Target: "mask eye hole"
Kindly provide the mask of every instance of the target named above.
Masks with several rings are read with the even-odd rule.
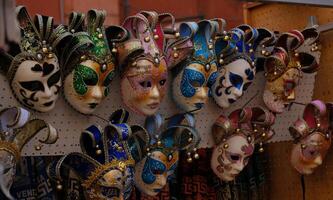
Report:
[[[240,156],[238,155],[230,155],[231,160],[236,161],[238,161],[240,158]]]
[[[166,79],[162,79],[164,80],[160,80],[159,83],[161,86],[165,85],[166,81]]]
[[[240,89],[243,84],[243,78],[240,76],[231,72],[230,71],[229,79],[231,84],[238,89]]]
[[[243,87],[243,91],[246,91],[251,84],[251,82],[247,82],[249,83],[245,83]]]
[[[200,87],[201,85],[199,81],[191,81],[190,84],[194,87]]]
[[[27,81],[25,82],[19,82],[21,86],[22,87],[27,90],[34,92],[39,91],[44,91],[44,87],[42,83],[39,81]]]
[[[144,88],[150,88],[152,86],[151,81],[142,81],[138,83]]]
[[[59,82],[60,78],[60,71],[58,71],[50,77],[47,82],[48,86],[51,87],[57,83]]]

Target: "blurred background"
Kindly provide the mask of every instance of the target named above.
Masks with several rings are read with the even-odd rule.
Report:
[[[54,17],[56,23],[67,24],[69,14],[73,11],[77,11],[86,12],[90,9],[94,8],[99,9],[103,9],[107,11],[106,25],[112,25],[110,24],[118,25],[122,23],[126,16],[135,14],[141,10],[154,10],[159,13],[168,12],[172,13],[176,18],[177,21],[184,21],[205,19],[212,18],[224,18],[227,22],[227,28],[235,27],[243,22],[243,2],[239,0],[158,0],[47,0],[49,1],[41,0],[17,0],[17,5],[25,5],[27,8],[31,16],[37,13]]]

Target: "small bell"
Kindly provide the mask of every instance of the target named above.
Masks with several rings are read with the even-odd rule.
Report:
[[[208,47],[209,50],[212,50],[213,49],[213,45],[211,44],[209,44]]]
[[[206,64],[205,66],[205,70],[208,71],[209,71],[211,67],[210,64]]]
[[[96,28],[96,31],[99,32],[102,30],[100,28]]]
[[[112,53],[117,53],[117,49],[114,47],[113,49],[112,47],[112,51],[111,49]]]
[[[193,161],[191,157],[188,157],[187,160],[188,163],[191,163]]]
[[[149,38],[148,36],[144,38],[145,43],[146,42],[149,42],[150,40],[150,36]]]
[[[240,129],[238,128],[237,127],[236,132],[240,132]]]
[[[301,148],[304,149],[306,148],[306,145],[305,144],[301,144]]]
[[[193,140],[191,136],[189,139],[188,137],[188,142],[191,142]]]
[[[154,36],[155,41],[156,40],[160,38],[159,37],[156,33]]]
[[[277,72],[275,70],[273,74],[276,76],[277,74]]]
[[[134,61],[132,64],[132,66],[136,66],[137,64],[138,63]]]
[[[159,64],[160,61],[159,58],[155,57],[154,60],[155,64]]]
[[[86,55],[82,55],[80,58],[81,61],[86,60]]]
[[[294,55],[297,57],[299,56],[299,53],[296,52]]]
[[[71,33],[75,33],[75,30],[73,29],[71,29]]]
[[[157,145],[160,146],[161,146],[162,142],[159,140],[158,139]]]
[[[168,156],[168,161],[171,161],[173,157],[172,153],[171,155],[170,153]]]
[[[230,146],[226,143],[223,145],[224,149],[226,149]]]
[[[53,49],[51,46],[47,49],[50,51],[54,50]]]
[[[176,38],[180,37],[180,33],[178,32],[176,32],[175,35]]]
[[[251,136],[248,136],[247,139],[249,143],[253,140],[252,139]]]
[[[155,29],[153,29],[153,32],[156,33],[158,31]]]
[[[266,133],[264,133],[266,132],[262,133],[262,137],[266,137]]]
[[[102,64],[101,69],[102,72],[105,72],[107,68],[107,65],[106,64]]]
[[[174,58],[178,58],[179,56],[179,55],[176,51],[173,55]]]
[[[99,39],[103,38],[103,34],[101,33],[99,33],[98,36]]]
[[[57,190],[62,190],[63,188],[63,187],[59,181],[57,181],[57,187],[56,185]]]
[[[38,53],[37,55],[37,59],[40,60],[44,59],[43,58],[42,54]]]
[[[248,50],[250,51],[248,52],[253,53],[254,50],[252,48]]]
[[[256,129],[253,130],[255,133],[259,131]]]
[[[46,41],[44,39],[42,42],[43,45],[46,45]]]
[[[261,50],[261,54],[264,55],[266,54],[266,51],[265,50]]]
[[[173,47],[173,51],[176,51],[177,49],[177,47]]]
[[[318,128],[322,125],[319,123],[316,124]]]
[[[50,59],[54,57],[52,53],[49,53],[48,56],[49,60]]]
[[[224,60],[221,58],[220,60],[219,58],[219,63],[222,64],[223,64]]]
[[[230,39],[228,35],[225,35],[223,39],[226,41]]]
[[[260,146],[259,151],[260,153],[264,152],[264,150],[262,142],[260,142]]]
[[[150,148],[146,148],[146,151],[149,152],[150,150]]]
[[[197,153],[195,153],[194,156],[195,159],[199,159],[199,154]]]
[[[99,156],[102,152],[102,150],[98,149],[96,151],[97,156],[98,154]]]

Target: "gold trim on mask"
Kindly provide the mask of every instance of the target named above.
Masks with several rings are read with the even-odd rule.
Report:
[[[16,161],[19,161],[20,157],[20,153],[19,149],[17,145],[13,143],[5,141],[0,141],[0,150],[2,150],[6,151],[10,153],[14,156]]]

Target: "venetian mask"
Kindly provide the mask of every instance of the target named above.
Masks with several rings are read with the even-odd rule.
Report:
[[[325,105],[325,103],[319,100],[313,100],[310,104],[306,105],[302,119],[298,119],[289,129],[291,135],[293,136],[295,143],[293,146],[291,153],[291,164],[299,173],[304,174],[311,174],[317,167],[321,165],[326,156],[327,152],[331,145],[331,132],[329,123],[331,111],[331,105]]]
[[[217,24],[216,24],[209,20],[205,20],[191,26],[190,28],[188,24],[182,24],[180,27],[180,35],[189,35],[192,39],[194,47],[194,51],[186,61],[181,63],[174,70],[174,77],[171,89],[173,99],[180,109],[187,111],[200,110],[207,102],[211,87],[215,81],[217,74],[217,66],[212,39],[215,33]]]
[[[16,173],[16,163],[19,161],[22,148],[28,141],[37,135],[42,129],[47,128],[47,136],[45,140],[40,140],[41,143],[52,144],[56,142],[57,138],[57,134],[56,130],[44,121],[38,119],[30,120],[29,122],[30,113],[26,110],[22,108],[13,107],[2,110],[0,114],[0,177],[1,177],[0,188],[2,194],[9,198],[11,197],[10,192],[10,188],[14,180],[14,177]]]
[[[23,35],[20,42],[21,52],[13,58],[9,55],[3,53],[2,57],[7,60],[6,64],[11,66],[5,66],[4,70],[7,74],[7,76],[10,81],[10,86],[15,96],[20,103],[31,109],[42,112],[47,112],[53,109],[59,94],[59,90],[61,86],[61,76],[59,64],[56,52],[70,38],[70,34],[66,31],[62,25],[54,29],[53,28],[53,18],[51,17],[36,15],[35,22],[32,22],[29,15],[24,7],[18,7],[18,18]]]
[[[173,15],[165,13],[160,15],[152,11],[142,11],[136,15],[128,17],[123,24],[129,34],[128,40],[119,47],[119,62],[121,65],[121,95],[123,103],[131,110],[139,114],[147,116],[152,115],[157,111],[166,93],[168,76],[168,65],[171,65],[165,57],[167,51],[175,45],[167,45],[164,26],[161,22],[166,18],[171,18],[173,28],[174,20]]]
[[[274,41],[274,35],[266,29],[257,29],[253,28],[248,25],[242,25],[233,29],[227,33],[227,32],[218,36],[215,42],[215,49],[220,65],[216,81],[212,87],[212,95],[216,103],[223,108],[227,108],[238,99],[239,99],[251,84],[254,79],[258,65],[257,60],[263,57],[263,55],[257,53],[265,50],[261,47],[271,45]]]
[[[314,28],[310,28],[301,32],[294,30],[287,33],[281,34],[277,41],[272,53],[265,62],[265,75],[267,80],[263,97],[264,102],[270,110],[276,113],[282,113],[287,105],[296,98],[295,88],[299,83],[302,77],[303,72],[308,73],[314,73],[318,68],[319,59],[320,55],[319,48],[316,43],[320,33]]]
[[[156,196],[165,186],[173,175],[177,167],[179,156],[179,151],[187,149],[190,161],[192,161],[191,155],[198,159],[198,155],[195,150],[199,142],[199,137],[193,126],[192,116],[188,121],[188,125],[177,125],[180,121],[184,119],[181,115],[175,117],[169,121],[168,125],[166,125],[163,118],[159,115],[154,115],[146,119],[146,128],[151,137],[150,145],[145,151],[143,158],[135,167],[135,177],[134,179],[136,187],[142,192],[150,196]]]
[[[247,164],[254,151],[255,144],[260,144],[260,151],[263,151],[262,144],[273,136],[274,132],[269,128],[273,125],[275,118],[271,113],[259,107],[255,107],[253,108],[249,108],[239,109],[233,112],[227,117],[222,115],[217,119],[212,128],[212,133],[216,146],[214,147],[211,159],[211,167],[214,173],[221,179],[225,181],[232,181],[243,169]]]
[[[86,196],[89,199],[101,199],[120,200],[129,198],[133,187],[134,171],[135,160],[136,156],[135,152],[139,149],[145,149],[149,141],[147,133],[143,128],[137,125],[130,126],[126,122],[128,118],[128,112],[122,109],[113,113],[110,118],[110,124],[105,127],[103,132],[98,125],[93,125],[87,128],[81,135],[80,141],[82,153],[72,153],[65,156],[57,162],[54,163],[49,166],[49,176],[58,182],[58,189],[62,189],[62,181],[61,171],[65,169],[68,165],[71,170],[78,174]]]
[[[63,55],[62,60],[64,67],[65,80],[64,81],[64,96],[68,103],[76,110],[84,114],[92,114],[100,104],[109,94],[109,86],[114,77],[115,71],[115,59],[109,49],[108,40],[109,42],[113,53],[117,53],[116,42],[122,40],[125,34],[125,30],[120,27],[115,26],[111,26],[104,30],[103,24],[105,19],[105,12],[100,10],[89,10],[87,18],[87,32],[83,31],[84,14],[80,13],[71,13],[68,29],[73,33],[73,38],[69,45],[67,46]]]

